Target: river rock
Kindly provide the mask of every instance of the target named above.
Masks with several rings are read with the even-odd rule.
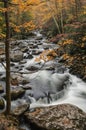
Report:
[[[6,81],[6,75],[4,74],[0,77],[1,81]]]
[[[12,101],[17,99],[23,97],[24,93],[25,95],[25,90],[22,88],[15,88],[15,89],[11,91],[11,99]],[[4,94],[3,97],[6,98],[6,94]]]
[[[42,45],[43,43],[39,40],[38,42],[37,40],[37,45]],[[36,41],[35,42],[36,44]]]
[[[14,116],[20,116],[24,114],[27,110],[29,110],[30,105],[28,104],[25,104],[21,105],[14,109],[12,113],[13,113]]]
[[[34,43],[33,48],[38,48],[38,46],[39,45],[35,44]]]
[[[14,63],[10,63],[10,66],[13,67],[16,65]]]
[[[34,45],[30,46],[30,49],[33,49],[38,48],[38,45]]]
[[[26,70],[33,71],[38,70],[40,68],[37,66],[30,66],[25,68],[28,69]]]
[[[20,50],[24,53],[29,51],[28,47],[25,47]]]
[[[11,54],[11,61],[15,62],[19,62],[19,61],[23,60],[23,53],[20,51],[12,51]]]
[[[0,85],[0,93],[3,93],[4,91],[3,87],[4,86]]]
[[[32,55],[38,55],[43,52],[39,50],[32,50]]]
[[[21,87],[26,90],[31,90],[33,88],[31,86],[27,85]]]
[[[27,61],[25,59],[21,61],[20,60],[19,64],[25,64]]]
[[[43,38],[43,36],[38,36],[37,35],[36,40],[42,40]]]
[[[32,54],[28,54],[27,58],[30,59],[34,58],[33,57],[33,55]]]
[[[44,68],[47,70],[49,70],[54,71],[55,69],[55,67],[53,66],[49,66]]]
[[[5,55],[0,55],[0,62],[5,61],[6,57],[5,59]]]
[[[67,104],[62,104],[60,105],[54,106],[42,108],[35,108],[37,109],[33,112],[29,112],[25,113],[25,116],[27,120],[31,125],[33,130],[60,130],[85,130],[86,128],[86,113],[82,111],[82,110],[77,107],[73,105]]]
[[[13,78],[15,79],[11,79],[11,85],[18,86],[19,83],[18,82],[17,78]]]
[[[3,45],[1,48],[1,43],[0,46],[0,55],[5,54],[5,50]]]
[[[24,59],[32,59],[33,57],[33,55],[29,53],[25,54],[27,55],[24,55]]]
[[[23,85],[29,84],[31,82],[29,80],[25,79],[23,79],[21,83]]]
[[[21,88],[13,90],[11,92],[11,99],[13,100],[17,100],[15,99],[20,98],[25,94],[25,90]]]
[[[18,73],[16,73],[15,74],[13,73],[11,74],[11,81],[14,81],[14,85],[22,84],[23,81],[24,79],[21,74]],[[12,82],[11,83],[12,83]],[[13,85],[13,84],[12,84]]]
[[[0,98],[0,109],[4,109],[5,107],[5,103],[3,98]]]

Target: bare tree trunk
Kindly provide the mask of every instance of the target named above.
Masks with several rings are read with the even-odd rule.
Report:
[[[53,19],[56,26],[58,30],[58,33],[61,34],[60,30],[59,25],[53,13],[52,14],[52,9],[48,0],[46,0],[46,2],[49,8]]]
[[[61,11],[61,23],[62,33],[64,33],[63,25],[64,27],[63,20],[63,2],[65,1],[62,0],[61,7],[62,8]]]
[[[6,62],[6,99],[7,103],[6,108],[6,114],[9,115],[10,114],[11,106],[11,101],[10,88],[10,54],[9,53],[10,49],[9,51],[10,38],[10,34],[9,21],[8,11],[8,0],[4,0],[4,7],[5,9],[6,7],[7,11],[5,11],[5,16],[6,30],[6,35],[5,48]]]

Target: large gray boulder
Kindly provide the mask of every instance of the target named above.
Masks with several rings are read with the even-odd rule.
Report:
[[[11,55],[11,61],[15,62],[19,62],[19,61],[23,60],[23,53],[21,51],[17,50],[18,51],[12,51],[10,57]]]
[[[82,110],[75,106],[68,104],[62,104],[60,105],[54,106],[42,108],[38,108],[33,112],[27,112],[25,115],[28,122],[30,122],[30,123],[33,128],[33,130],[37,130],[35,129],[40,130],[86,130],[86,113],[82,111]]]

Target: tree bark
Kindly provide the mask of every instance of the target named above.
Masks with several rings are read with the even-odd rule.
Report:
[[[5,48],[6,62],[6,103],[7,101],[6,108],[6,114],[9,115],[10,114],[11,106],[11,101],[10,88],[10,56],[9,51],[10,51],[9,47],[10,41],[10,33],[9,20],[8,11],[8,0],[4,0],[4,7],[5,9],[6,7],[7,11],[5,11],[5,17],[6,31],[6,35],[5,44]]]

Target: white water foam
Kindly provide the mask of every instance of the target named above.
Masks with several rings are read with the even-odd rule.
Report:
[[[50,104],[47,104],[46,101],[41,99],[37,101],[32,103],[30,106],[31,108],[40,107],[42,106],[43,107],[54,105],[56,105],[66,103],[72,104],[77,106],[82,109],[82,110],[86,112],[86,83],[84,82],[80,79],[73,75],[69,74],[70,75],[70,79],[72,83],[68,86],[66,90],[64,91],[65,93],[62,97],[52,102],[51,100]],[[58,96],[58,93],[57,94]]]
[[[1,74],[3,72],[5,72],[5,70],[4,66],[0,63],[0,70]]]

